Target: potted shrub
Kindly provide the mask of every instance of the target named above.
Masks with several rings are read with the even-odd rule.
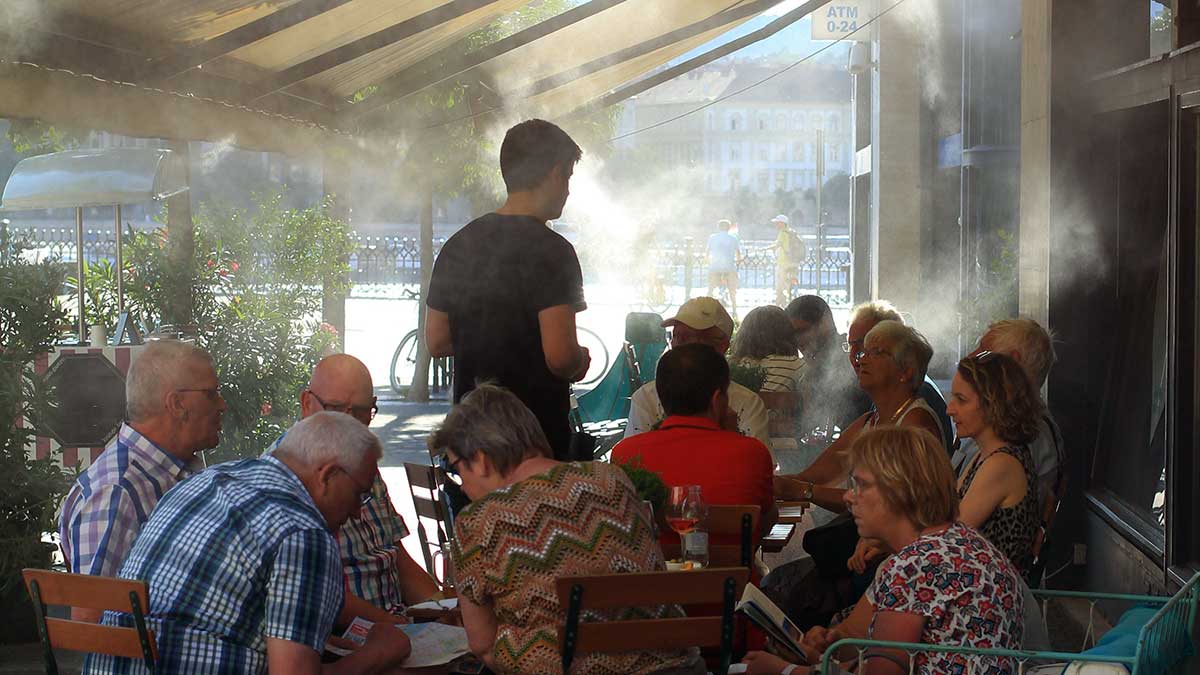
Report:
[[[43,533],[56,531],[55,512],[71,480],[52,457],[41,460],[28,458],[27,447],[48,413],[52,393],[34,369],[34,358],[52,349],[69,318],[57,299],[63,287],[65,270],[51,262],[29,263],[22,256],[25,245],[10,238],[6,228],[0,228],[0,614],[7,619],[0,626],[0,643],[36,641],[36,626],[19,571],[26,567],[49,567],[54,546],[42,541]]]

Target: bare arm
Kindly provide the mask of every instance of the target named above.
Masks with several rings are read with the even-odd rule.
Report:
[[[406,604],[412,605],[429,599],[441,590],[436,582],[423,567],[416,563],[399,541],[396,541],[396,561],[402,598]]]
[[[425,334],[426,344],[432,357],[448,357],[454,355],[448,314],[426,306]]]
[[[903,612],[882,611],[876,613],[872,638],[881,641],[920,643],[926,619],[922,615]],[[871,649],[866,654],[858,671],[859,675],[903,675],[909,671],[909,657],[903,650],[881,649]]]
[[[339,626],[348,626],[357,616],[376,623],[397,623],[405,621],[394,616],[384,610],[373,605],[365,600],[347,592],[343,606],[334,623]]]
[[[547,367],[555,375],[565,380],[576,381],[583,376],[590,361],[587,351],[579,346],[576,331],[575,312],[572,306],[564,304],[543,309],[538,314],[542,345]]]
[[[485,663],[490,668],[496,671],[496,665],[493,653],[493,649],[498,628],[495,616],[491,608],[476,605],[463,596],[459,596],[459,605],[462,615],[464,627],[467,633],[469,647],[474,655]]]
[[[1006,499],[1015,503],[1025,495],[1024,472],[1018,460],[1010,455],[999,453],[986,458],[978,469],[969,489],[960,502],[960,520],[973,528],[979,528]]]
[[[385,672],[400,665],[411,651],[411,645],[406,635],[391,623],[377,623],[370,630],[365,644],[351,654],[331,664],[322,664],[318,653],[307,645],[275,638],[267,637],[268,672],[286,675],[311,675],[326,674],[365,675]]]
[[[940,441],[943,437],[942,432],[933,418],[925,409],[918,409],[905,416],[899,426],[907,428],[919,428],[927,431]]]

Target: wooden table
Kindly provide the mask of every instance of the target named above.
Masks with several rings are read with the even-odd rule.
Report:
[[[761,548],[764,553],[777,553],[785,547],[794,535],[796,528],[795,523],[789,523],[779,522],[774,525],[771,530],[761,541]]]

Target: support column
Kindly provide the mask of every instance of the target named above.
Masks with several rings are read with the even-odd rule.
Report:
[[[163,322],[179,327],[191,326],[194,322],[192,288],[194,268],[195,240],[191,203],[191,189],[167,199],[167,241],[169,266],[167,280],[171,300],[164,309]],[[179,157],[185,173],[184,182],[190,186],[190,152],[187,140],[168,143],[168,148]]]
[[[349,224],[351,220],[351,180],[352,170],[343,153],[327,151],[322,155],[323,193],[328,198],[332,198],[333,207],[331,216]],[[346,319],[346,293],[337,289],[342,287],[348,271],[349,260],[344,258],[341,270],[342,277],[323,280],[322,313],[322,321],[332,325],[338,332],[337,351],[345,351]]]
[[[1051,109],[1051,18],[1052,0],[1025,0],[1021,4],[1021,50],[1020,220],[1019,235],[1019,310],[1021,315],[1034,319],[1044,326],[1049,324],[1049,314],[1051,167],[1050,117]]]
[[[920,105],[922,87],[919,75],[919,59],[913,58],[922,48],[921,42],[911,29],[912,19],[901,15],[909,8],[900,7],[879,19],[879,38],[874,45],[875,68],[872,77],[872,102],[871,210],[870,217],[871,247],[871,297],[890,300],[906,312],[918,308],[920,287],[922,199]]]

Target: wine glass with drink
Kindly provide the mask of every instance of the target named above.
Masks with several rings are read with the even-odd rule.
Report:
[[[700,486],[696,485],[671,486],[666,512],[666,522],[681,538],[681,555],[687,559],[688,544],[687,535],[694,531],[704,515],[704,505],[700,497]]]

